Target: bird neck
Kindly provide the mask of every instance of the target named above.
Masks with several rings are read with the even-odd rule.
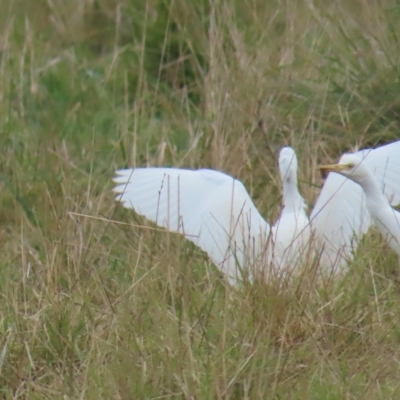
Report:
[[[300,194],[298,190],[297,183],[297,178],[292,176],[284,179],[283,184],[283,197],[284,211],[289,212],[296,212],[303,211],[307,208],[304,200]]]
[[[368,170],[368,174],[364,177],[360,179],[358,183],[360,184],[364,191],[366,196],[366,200],[367,206],[372,214],[371,210],[378,210],[382,209],[384,205],[389,205],[389,201],[383,194],[378,182],[374,176]]]

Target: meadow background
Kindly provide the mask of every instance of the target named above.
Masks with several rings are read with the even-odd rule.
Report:
[[[308,203],[313,204],[322,181],[314,166],[337,159],[341,153],[356,146],[370,148],[399,138],[400,108],[400,2],[393,0],[195,0],[1,0],[0,11],[0,398],[12,399],[400,399],[400,285],[397,258],[375,232],[367,236],[348,272],[323,284],[301,279],[291,288],[275,282],[229,287],[203,252],[175,235],[133,226],[150,224],[114,202],[111,190],[114,170],[126,166],[166,166],[219,169],[242,180],[263,215],[273,223],[280,211],[280,185],[277,168],[277,153],[283,145],[292,145],[298,153],[300,188]]]

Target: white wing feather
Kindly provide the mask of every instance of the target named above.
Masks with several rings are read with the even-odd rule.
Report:
[[[114,190],[117,194],[117,200],[121,201],[125,207],[134,209],[139,214],[143,215],[148,219],[169,230],[182,233],[190,240],[205,251],[216,265],[233,281],[239,278],[237,264],[242,268],[256,262],[267,261],[266,257],[269,253],[267,249],[270,235],[270,228],[267,222],[262,218],[241,182],[220,172],[205,169],[196,171],[168,168],[123,169],[118,171],[114,181],[119,184]]]
[[[367,166],[373,173],[381,185],[383,192],[388,199],[391,205],[394,206],[400,204],[400,141],[399,141],[371,150],[363,150],[356,153],[358,156],[362,158]]]
[[[372,223],[370,215],[366,207],[365,196],[363,191],[359,185],[338,174],[330,173],[327,178],[316,204],[311,214],[310,219],[321,254],[321,264],[326,265],[340,267],[352,256],[363,234],[367,232]],[[382,190],[392,205],[400,204],[400,141],[374,149],[363,150],[355,153],[363,159],[367,166],[373,173],[382,186]]]

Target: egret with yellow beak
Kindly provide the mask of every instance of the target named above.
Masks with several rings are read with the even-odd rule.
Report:
[[[390,246],[400,257],[400,213],[396,211],[391,207],[388,199],[383,193],[378,181],[362,159],[354,154],[344,154],[338,164],[328,165],[322,165],[317,168],[323,171],[337,173],[351,180],[360,185],[364,192],[366,200],[366,205],[374,223]],[[385,161],[383,158],[382,162],[384,165]],[[396,173],[400,174],[400,170]]]

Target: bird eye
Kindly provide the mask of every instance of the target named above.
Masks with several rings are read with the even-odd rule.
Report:
[[[349,163],[351,164],[348,164],[348,168],[350,169],[354,168],[355,165],[353,163]]]

